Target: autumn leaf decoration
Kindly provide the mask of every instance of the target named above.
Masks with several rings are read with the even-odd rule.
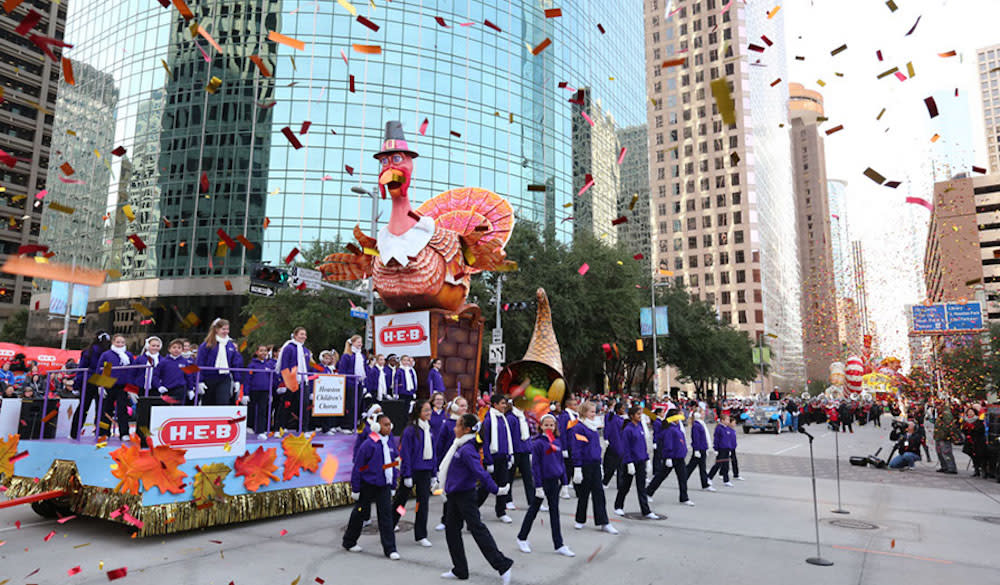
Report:
[[[168,446],[159,446],[144,450],[138,437],[133,435],[129,444],[121,447],[110,454],[116,464],[112,468],[112,474],[120,480],[115,490],[139,496],[141,481],[142,488],[149,492],[155,486],[163,493],[181,494],[185,488],[184,479],[188,474],[178,468],[184,463],[186,450],[172,448]]]
[[[260,487],[269,485],[272,480],[279,481],[279,477],[272,473],[279,468],[274,464],[277,454],[276,447],[265,450],[260,446],[256,451],[252,453],[248,452],[236,459],[234,464],[235,476],[244,476],[244,487],[249,491],[256,492]]]
[[[303,434],[297,437],[289,434],[281,441],[285,456],[283,480],[288,480],[299,475],[301,469],[314,472],[318,470],[320,459],[316,449],[311,442],[313,434]]]
[[[8,480],[13,476],[14,468],[14,462],[10,460],[16,456],[19,439],[19,435],[11,434],[4,440],[0,441],[0,475],[4,480]]]
[[[213,463],[207,465],[199,466],[193,480],[193,492],[195,505],[199,508],[211,506],[215,503],[225,500],[226,496],[223,490],[223,480],[232,470],[226,465],[222,463]]]

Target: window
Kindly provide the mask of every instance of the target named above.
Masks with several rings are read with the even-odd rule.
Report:
[[[739,311],[738,312],[738,322],[741,324],[746,324],[747,322],[747,318],[746,311],[742,310],[741,310]]]
[[[709,190],[710,182],[708,178],[704,177],[699,181],[701,191],[705,191]]]
[[[706,215],[702,217],[702,227],[704,228],[708,228],[712,227],[712,223],[711,216]]]
[[[667,214],[667,208],[666,204],[660,203],[657,207],[657,211],[658,215],[662,216]]]
[[[692,199],[688,199],[686,202],[686,210],[689,211],[695,211],[696,209],[696,202]]]
[[[735,186],[740,185],[740,177],[739,173],[735,173],[731,174],[730,179],[731,185]]]
[[[697,274],[691,274],[689,277],[689,283],[691,287],[698,287],[699,278]]]
[[[679,201],[675,201],[674,203],[673,201],[673,212],[676,213],[680,213],[681,209]]]
[[[683,287],[684,285],[684,279],[683,275],[679,275],[675,276],[675,286],[678,287]]]
[[[723,251],[719,253],[719,264],[721,265],[725,265],[729,264],[729,253],[724,251]]]
[[[730,136],[729,139],[729,147],[732,149],[738,148],[738,136]]]
[[[688,257],[688,264],[689,268],[697,268],[698,264],[698,258],[696,255],[692,255]]]
[[[705,301],[714,306],[716,300],[716,296],[714,292],[707,292],[706,294]]]
[[[754,301],[754,302],[761,303],[762,301],[762,291],[759,289],[754,289],[753,293]]]
[[[724,207],[726,204],[726,195],[724,194],[720,194],[716,196],[716,206],[719,207]]]
[[[718,243],[721,247],[728,244],[728,234],[724,232],[718,234]]]
[[[692,250],[697,248],[697,237],[695,236],[689,236],[688,239],[688,249],[692,249]]]
[[[725,285],[731,284],[730,283],[730,276],[729,272],[725,271],[727,272],[721,272],[720,275],[720,284]]]
[[[735,211],[737,212],[733,212],[733,223],[734,225],[738,225],[742,223],[742,215],[741,211]]]
[[[712,247],[712,236],[709,234],[704,234],[703,237],[703,247],[708,248]]]
[[[692,230],[696,229],[697,227],[697,219],[692,217],[687,219],[687,229]]]
[[[725,213],[721,213],[717,215],[718,224],[721,228],[722,227],[727,225],[728,215]]]
[[[706,273],[704,276],[704,282],[705,286],[713,286],[714,284],[714,274],[712,273]]]
[[[710,253],[706,253],[703,257],[704,266],[708,267],[713,265],[714,261],[713,255]]]
[[[721,304],[726,305],[732,304],[731,303],[731,293],[728,291],[722,291],[721,294]]]
[[[746,291],[741,289],[737,291],[737,302],[741,304],[746,303]]]
[[[668,248],[669,246],[667,241],[665,240],[660,240],[658,243],[659,252],[664,253],[668,252]]]
[[[735,253],[735,261],[738,265],[745,262],[745,258],[744,251],[742,250],[737,250]]]
[[[739,244],[743,243],[744,241],[744,232],[741,230],[739,230],[734,232],[734,243]]]
[[[757,309],[759,310],[755,310],[755,322],[758,323],[763,323],[764,321],[763,314],[763,310]]]
[[[756,283],[760,283],[761,281],[761,276],[760,269],[753,269],[753,282]]]
[[[719,175],[715,177],[715,188],[722,189],[726,187],[725,175]],[[739,175],[734,175],[737,176]]]
[[[745,272],[744,270],[737,270],[736,273],[736,282],[739,283],[743,283],[746,281]]]
[[[683,259],[680,257],[675,257],[674,262],[674,266],[675,270],[682,270],[683,268]]]
[[[674,219],[676,220],[673,220],[672,229],[673,232],[678,232],[682,231],[682,221],[678,219]]]
[[[703,210],[712,208],[711,207],[711,198],[710,196],[708,197],[704,197],[702,200],[702,208]]]
[[[741,193],[740,191],[736,191],[732,193],[732,201],[733,205],[739,205],[741,202]]]
[[[681,251],[683,248],[683,241],[681,238],[677,238],[673,240],[673,250],[676,251]]]
[[[722,319],[724,323],[731,323],[732,321],[732,316],[730,311],[723,311],[722,315]]]

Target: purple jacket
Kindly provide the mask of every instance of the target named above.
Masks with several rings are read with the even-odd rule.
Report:
[[[445,393],[445,387],[442,375],[437,369],[433,368],[432,367],[428,375],[428,384],[430,393],[438,392]]]
[[[376,366],[368,369],[365,385],[367,391],[376,398],[379,385],[379,375],[383,376],[385,383],[385,391],[386,395],[393,393],[392,369],[388,365],[380,367]]]
[[[82,351],[80,360],[78,366],[80,368],[86,368],[87,371],[80,372],[76,375],[75,386],[78,390],[86,387],[87,379],[92,375],[100,372],[102,365],[99,361],[100,356],[104,353],[100,351],[101,345],[94,344]]]
[[[149,368],[136,368],[129,370],[131,380],[128,382],[141,389],[146,389],[147,376],[149,381],[149,389],[156,392],[161,383],[156,373],[155,367]],[[131,365],[146,365],[151,363],[152,359],[147,354],[143,354],[136,356]],[[164,356],[160,355],[157,363],[162,360]]]
[[[433,433],[434,433],[435,437],[439,435],[442,425],[449,417],[447,409],[443,409],[439,412],[435,411],[432,406],[431,417],[429,422]]]
[[[359,380],[354,379],[355,370],[354,368],[356,356],[352,353],[344,353],[341,357],[337,365],[337,372],[343,375],[347,376],[347,386],[353,388],[352,382],[356,384],[363,384],[367,377],[367,365],[364,353],[358,354],[357,358],[365,361],[365,368],[364,366],[365,377]]]
[[[248,387],[249,391],[269,391],[274,390],[282,379],[279,373],[275,372],[276,362],[274,359],[261,360],[255,357],[250,360],[248,368],[253,371],[248,374]]]
[[[565,437],[567,432],[567,426],[571,420],[570,416],[567,411],[563,410],[558,416],[557,419],[557,427],[559,431],[559,437]],[[564,443],[563,444],[564,450],[570,450],[570,446]]]
[[[175,358],[169,355],[165,355],[160,357],[158,364],[154,371],[154,376],[158,381],[157,387],[161,386],[171,389],[182,387],[186,389],[192,389],[194,386],[194,376],[185,373],[180,369],[189,365],[187,359],[181,356]]]
[[[445,493],[454,493],[476,489],[477,481],[482,483],[490,493],[496,494],[499,488],[484,468],[480,460],[474,439],[468,441],[457,449],[449,465],[446,478]]]
[[[219,345],[217,342],[214,347],[210,348],[203,342],[199,345],[196,365],[200,368],[214,368],[219,349]],[[243,368],[243,359],[234,342],[230,339],[227,343],[225,348],[228,364],[230,368]],[[201,381],[216,380],[224,376],[213,370],[204,370],[201,374]],[[243,372],[230,372],[234,380],[238,382],[243,382],[245,377]]]
[[[435,434],[431,432],[432,455],[430,459],[423,459],[423,431],[415,425],[408,424],[402,434],[400,452],[402,460],[400,471],[403,478],[411,478],[414,471],[437,471],[437,459],[434,453]]]
[[[654,448],[657,456],[662,457],[663,439],[663,433],[666,427],[665,423],[662,419],[658,418],[651,422],[650,426],[652,434]]]
[[[353,453],[356,460],[357,457],[357,453],[364,441],[368,438],[372,431],[370,426],[367,421],[362,421],[362,426],[361,430],[357,432],[353,448]]]
[[[412,391],[406,391],[406,379],[407,371],[400,367],[395,373],[394,388],[394,392],[397,396],[414,397],[418,388],[418,379],[416,369],[411,369],[409,375],[411,376],[412,384]]]
[[[691,431],[691,448],[695,451],[707,451],[709,447],[708,444],[706,427],[701,423],[696,421],[692,424]]]
[[[389,487],[395,486],[398,479],[398,467],[393,469],[391,486],[386,480],[383,467],[384,463],[384,453],[380,440],[374,440],[366,435],[365,438],[354,459],[351,480],[352,490],[356,493],[361,491],[362,483],[381,487],[389,485]],[[395,437],[389,435],[388,442],[391,456],[394,462],[400,456],[396,445]]]
[[[511,433],[512,453],[517,454],[529,453],[532,450],[530,434],[528,440],[521,440],[520,423],[516,416],[512,411],[504,414]]]
[[[122,369],[118,355],[112,350],[107,350],[100,355],[97,361],[97,373],[103,372],[104,363],[110,363],[112,366],[111,376],[117,379],[116,386],[122,386],[133,383],[133,376],[132,369]],[[130,352],[126,351],[127,356],[130,364],[134,362],[134,357]]]
[[[284,347],[280,354],[277,369],[280,381],[280,372],[289,369],[298,367],[297,349],[295,344],[290,343]],[[302,376],[310,373],[309,365],[311,357],[311,353],[308,348],[303,347],[304,360],[306,367],[306,371],[297,371],[301,386],[302,382]]]
[[[449,416],[442,423],[439,430],[436,434],[436,440],[435,449],[439,464],[453,443],[455,438],[454,429],[457,421]]]
[[[663,424],[663,430],[661,431],[662,443],[660,449],[660,456],[665,459],[681,459],[687,456],[687,448],[685,435],[682,426],[678,423]]]
[[[532,470],[535,486],[541,486],[544,479],[558,478],[561,480],[565,474],[565,468],[562,455],[562,443],[561,438],[557,438],[551,443],[545,434],[538,434],[531,440]]]
[[[622,453],[621,437],[623,422],[622,418],[613,412],[609,412],[605,417],[604,436],[608,443],[608,449],[620,457]]]
[[[726,425],[719,423],[715,428],[713,441],[713,445],[716,450],[727,449],[735,449],[737,445],[735,430]]]
[[[641,423],[633,423],[630,421],[625,426],[622,432],[622,460],[624,464],[639,462],[646,462],[649,458],[647,451],[645,438]]]
[[[494,465],[494,459],[497,458],[505,459],[511,455],[511,447],[508,443],[507,438],[507,434],[504,428],[497,428],[497,444],[498,448],[496,453],[492,453],[490,449],[493,418],[488,412],[482,423],[479,435],[482,440],[483,460],[486,466]],[[498,417],[498,419],[503,425],[507,425],[505,416]],[[511,433],[511,438],[513,441],[513,433]]]
[[[601,446],[600,437],[597,431],[591,429],[581,422],[568,431],[567,441],[570,446],[570,451],[572,455],[572,462],[575,467],[581,467],[588,464],[599,464],[601,461]],[[585,441],[579,438],[584,437]]]

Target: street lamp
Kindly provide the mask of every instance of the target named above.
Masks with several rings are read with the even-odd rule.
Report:
[[[367,350],[372,350],[374,343],[374,332],[372,329],[374,310],[374,289],[373,278],[368,278],[368,306],[367,308],[369,317],[366,321],[366,327],[365,342]],[[358,184],[350,188],[351,192],[361,195],[368,195],[371,199],[372,204],[371,208],[370,225],[371,233],[373,237],[377,236],[378,198],[375,194]]]
[[[661,396],[659,386],[657,346],[657,329],[656,310],[655,291],[657,287],[664,286],[670,286],[670,282],[657,282],[651,279],[651,311],[652,333],[654,386],[654,392],[659,399]],[[668,386],[667,390],[670,391],[670,371],[668,365],[667,372],[668,377],[667,384]]]

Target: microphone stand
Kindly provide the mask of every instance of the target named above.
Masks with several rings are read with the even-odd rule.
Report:
[[[805,434],[809,439],[811,470],[812,487],[814,507],[814,515],[817,556],[805,559],[808,564],[820,566],[833,566],[833,562],[822,557],[820,550],[819,533],[818,510],[815,469],[813,450],[813,445],[814,437],[802,427],[799,427],[800,433]]]
[[[837,490],[838,498],[838,504],[837,508],[831,511],[832,513],[843,514],[849,514],[850,512],[842,508],[841,501],[841,485],[840,478],[839,455],[839,431],[835,435],[836,463]],[[811,446],[811,439],[810,444]]]

